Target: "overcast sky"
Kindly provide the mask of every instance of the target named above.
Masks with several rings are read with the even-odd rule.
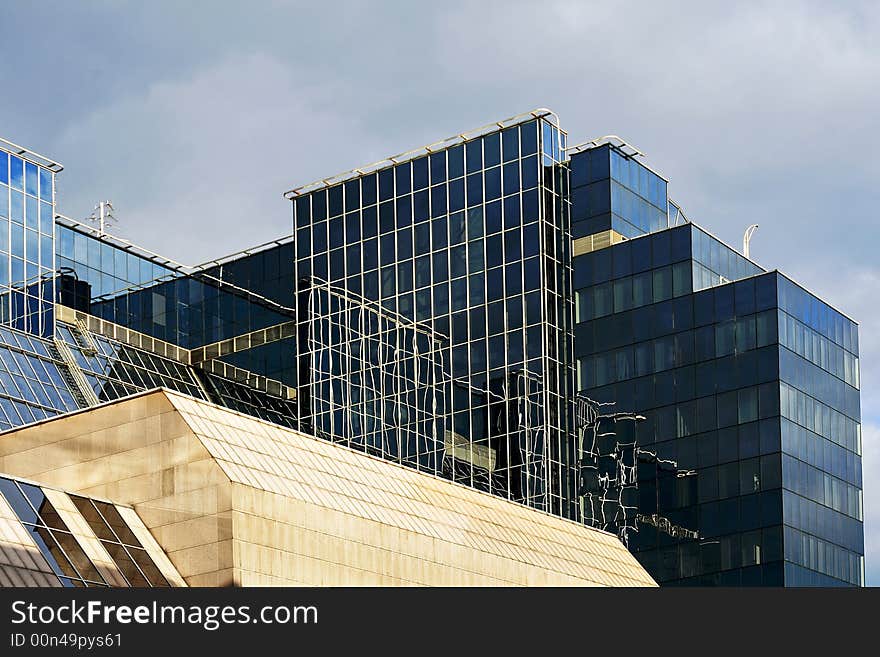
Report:
[[[87,217],[97,200],[112,199],[121,222],[117,234],[185,263],[202,261],[290,233],[290,210],[281,193],[290,188],[537,107],[552,108],[575,142],[610,133],[619,134],[648,154],[646,162],[670,179],[670,192],[691,218],[736,247],[747,224],[760,223],[751,254],[763,267],[781,269],[860,322],[868,584],[880,585],[880,271],[877,257],[880,162],[880,11],[878,3],[658,3],[516,2],[260,2],[4,1],[0,23],[0,135],[63,163],[58,211],[75,218]]]

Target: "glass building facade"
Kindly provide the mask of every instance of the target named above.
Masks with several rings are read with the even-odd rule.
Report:
[[[693,224],[676,225],[681,210],[666,199],[665,180],[639,162],[627,145],[593,144],[570,155],[576,390],[585,397],[645,416],[635,427],[633,441],[660,460],[677,464],[677,478],[649,463],[639,463],[639,512],[643,518],[661,514],[671,526],[693,530],[700,538],[674,536],[644,521],[628,544],[660,583],[714,585],[860,585],[864,580],[857,328],[855,323],[777,272],[768,272]]]
[[[92,312],[91,304],[107,298],[113,298],[137,288],[155,285],[159,280],[175,278],[176,270],[134,252],[128,251],[85,231],[85,227],[77,228],[60,221],[56,227],[56,261],[59,272],[58,292],[59,300],[69,307]]]
[[[59,299],[63,304],[187,349],[200,347],[288,321],[292,318],[292,311],[285,304],[291,305],[292,246],[280,242],[255,254],[247,254],[222,264],[208,264],[201,267],[188,267],[139,253],[126,244],[97,236],[85,227],[69,222],[58,226],[57,258],[60,268]]]
[[[438,148],[412,154],[403,162],[390,162],[344,180],[292,192],[300,353],[298,400],[309,410],[308,429],[344,443],[558,514],[571,516],[574,481],[568,405],[570,322],[570,272],[567,179],[561,166],[566,138],[549,113],[537,113]]]
[[[571,172],[572,235],[575,239],[611,230],[624,237],[630,238],[667,227],[668,221],[667,192],[667,181],[610,143],[583,150],[572,150],[568,159],[568,166]]]
[[[49,341],[17,330],[0,327],[0,431],[90,406],[79,386],[73,379],[73,368],[82,373],[84,384],[94,393],[96,403],[114,400],[145,390],[164,387],[286,426],[295,426],[297,414],[295,401],[183,363],[131,345],[99,335],[91,335],[92,347],[85,345],[80,327],[59,321],[56,328],[59,341]],[[65,361],[60,352],[65,347],[71,353],[72,361]]]
[[[292,265],[283,255],[284,241],[250,250],[233,264],[220,261],[198,268],[186,268],[54,213],[54,174],[62,168],[56,163],[0,138],[0,431],[158,387],[165,387],[290,427],[297,423],[296,402],[281,383],[222,360],[234,360],[235,342],[229,345],[219,340],[245,336],[247,344],[277,340],[271,329],[287,319],[279,304],[232,282],[250,275],[246,283],[278,297]],[[95,333],[82,318],[100,318],[106,334]],[[277,363],[260,371],[278,372]],[[267,327],[261,336],[255,327]],[[203,352],[189,351],[196,344]],[[292,356],[279,362],[293,363]]]
[[[0,323],[49,338],[54,330],[54,193],[54,175],[60,166],[0,138]]]
[[[640,412],[646,418],[634,428],[638,443],[696,476],[659,478],[651,467],[642,467],[639,478],[640,510],[646,513],[660,512],[674,524],[697,531],[700,538],[681,540],[642,522],[629,545],[660,584],[735,585],[861,585],[864,580],[857,338],[854,323],[777,272],[757,273],[760,269],[690,223],[625,242],[575,258],[577,389],[590,398]]]
[[[54,214],[52,168],[10,152],[0,159],[0,284],[3,325],[0,329],[0,429],[16,426],[160,385],[578,521],[613,530],[620,519],[628,545],[659,583],[693,585],[861,585],[864,579],[857,325],[777,271],[766,271],[695,225],[667,198],[667,183],[626,144],[602,139],[571,149],[554,113],[542,109],[286,193],[293,211],[291,236],[199,266],[185,267],[59,216],[54,227],[41,222]],[[24,285],[29,271],[42,281],[36,288]]]

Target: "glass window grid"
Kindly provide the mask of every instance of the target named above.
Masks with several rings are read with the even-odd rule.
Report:
[[[775,308],[741,315],[710,325],[698,325],[692,296],[687,293],[687,284],[675,285],[675,267],[685,262],[639,273],[647,282],[644,293],[636,293],[637,287],[631,283],[632,277],[622,277],[606,283],[576,291],[576,317],[583,323],[577,330],[580,338],[578,354],[589,354],[578,359],[578,389],[591,388],[718,358],[733,356],[777,343]],[[598,289],[606,289],[600,312],[590,308],[596,305]],[[597,367],[607,362],[607,376],[597,378]],[[627,292],[625,303],[617,292],[620,288]],[[665,282],[658,293],[657,280],[665,277]],[[654,338],[646,340],[639,337],[647,332]],[[681,271],[686,276],[687,270],[685,266]]]
[[[67,283],[59,292],[59,302],[140,332],[189,349],[201,346],[288,321],[290,317],[283,311],[241,291],[249,290],[285,307],[293,306],[290,286],[292,245],[287,242],[190,275],[185,275],[67,226],[59,225],[58,266],[74,269],[77,279],[88,284],[90,298]],[[217,280],[229,281],[231,285],[223,288]]]
[[[783,489],[783,517],[788,525],[855,553],[860,556],[864,554],[864,538],[862,522],[802,496],[788,489]]]
[[[131,286],[147,284],[159,278],[175,274],[174,270],[170,269],[134,253],[123,250],[109,243],[65,225],[58,225],[57,229],[58,238],[56,249],[59,266],[66,266],[75,270],[79,279],[90,283],[93,297],[116,293]]]
[[[656,574],[657,581],[661,584],[674,582],[679,585],[716,586],[782,586],[782,536],[781,527],[766,527],[733,534],[725,535],[711,541],[668,544],[656,549],[639,552],[635,555],[649,571]],[[713,570],[701,573],[699,567],[700,559],[713,565]]]
[[[539,220],[541,199],[529,200],[529,194],[508,193],[506,170],[519,163],[518,178],[532,177],[536,184],[541,176],[523,176],[524,168],[535,164],[531,153],[506,153],[497,169],[484,144],[481,148],[478,166],[473,165],[471,154],[475,152],[473,142],[461,151],[465,163],[454,178],[446,178],[447,152],[439,152],[426,159],[398,166],[394,176],[380,172],[362,177],[358,202],[370,201],[360,206],[338,199],[354,188],[351,183],[294,200],[294,216],[298,242],[309,246],[298,250],[300,275],[311,273],[362,291],[369,296],[373,293],[386,308],[421,321],[430,320],[418,311],[441,308],[443,312],[430,318],[442,330],[452,325],[452,364],[468,361],[471,367],[452,374],[483,384],[496,373],[509,371],[509,364],[488,372],[486,366],[490,361],[486,309],[487,300],[508,302],[523,301],[523,287],[530,291],[535,283],[524,280],[523,268],[517,267],[517,253],[532,252],[523,242],[521,221],[511,222],[508,212],[517,203],[526,214],[525,226]],[[510,256],[496,258],[500,266],[486,268],[488,241],[496,235],[500,237],[503,255],[505,244],[516,247]],[[429,186],[428,216],[416,209],[426,178],[435,183]],[[336,255],[339,265],[333,270],[335,250],[344,248],[360,259],[356,268]],[[511,328],[509,315],[498,334],[522,342],[523,338]],[[527,327],[526,303],[518,303],[518,318],[512,326]],[[454,324],[461,321],[468,329],[462,339],[458,339]],[[365,224],[349,236],[357,212]],[[429,173],[416,182],[416,168],[429,168]],[[467,348],[467,358],[456,359],[456,347]],[[522,365],[541,371],[537,361],[527,363],[523,353]],[[503,283],[497,291],[489,282],[497,277]],[[516,284],[511,288],[509,274],[516,271]],[[415,280],[402,282],[401,275],[409,277],[412,270]],[[326,199],[338,198],[330,204],[328,217]],[[467,183],[459,189],[455,184],[458,179]],[[342,238],[329,231],[344,230]],[[371,253],[378,247],[379,257],[374,259]],[[482,168],[488,160],[494,164],[488,169]],[[459,221],[464,228],[460,234],[456,228]],[[431,254],[430,273],[428,267],[427,252]],[[346,208],[349,220],[341,221]],[[470,420],[456,421],[470,427]],[[484,279],[473,281],[483,271]],[[439,163],[440,175],[434,174]]]
[[[786,562],[784,572],[785,587],[842,587],[849,586],[845,582],[790,562]]]
[[[695,292],[700,290],[757,275],[764,273],[763,269],[715,238],[693,225],[692,229],[693,283]]]
[[[248,349],[221,356],[219,360],[234,366],[280,382],[286,386],[297,387],[297,335],[278,340],[272,335],[273,341],[260,345],[252,343]]]
[[[613,182],[650,205],[666,213],[667,206],[666,189],[666,182],[656,174],[649,170],[632,157],[626,157],[613,147],[609,147],[610,156],[609,169],[610,176]]]
[[[574,295],[575,311],[575,321],[579,323],[618,313],[674,298],[682,297],[691,293],[690,265],[684,261],[629,276],[621,277],[602,283],[577,290]]]
[[[787,313],[779,308],[778,315],[779,338],[782,345],[853,387],[859,389],[859,357],[852,353],[812,328]]]
[[[193,369],[175,361],[96,335],[92,336],[99,351],[95,356],[86,356],[69,326],[58,323],[58,336],[67,343],[99,399],[110,400],[161,386],[286,426],[294,426],[297,417],[296,403],[205,372],[211,383],[211,392],[204,391]],[[79,409],[62,371],[67,366],[50,352],[50,347],[39,338],[0,326],[0,431]]]
[[[784,545],[786,561],[827,576],[857,586],[864,586],[864,557],[826,541],[786,525],[784,529],[785,535]],[[827,581],[804,583],[809,586],[828,586]],[[791,581],[786,575],[786,586],[796,585],[798,581]]]
[[[152,286],[93,305],[93,313],[106,319],[186,348],[195,348],[287,322],[292,318],[287,310],[277,308],[245,293],[240,289],[248,288],[259,294],[265,291],[283,306],[288,306],[287,293],[273,280],[241,281],[230,275],[230,271],[239,266],[245,267],[256,259],[267,257],[277,249],[268,250],[222,266],[222,278],[236,286],[218,290],[221,271],[212,270]]]
[[[856,487],[852,486],[847,488],[848,492],[847,493],[851,510],[854,506],[859,504],[858,500],[860,495],[860,493]],[[846,486],[843,482],[838,482],[829,484],[833,490],[834,487],[841,489]],[[678,454],[674,451],[668,454],[668,458],[682,458],[680,451]],[[701,477],[711,473],[705,468],[700,468]],[[733,421],[742,421],[742,417],[733,419]],[[798,477],[793,477],[793,480],[798,480],[802,478]],[[640,442],[644,442],[644,438],[640,438]],[[852,465],[851,468],[856,469],[856,465]],[[742,392],[742,390],[736,391],[738,394]],[[670,444],[673,444],[677,441],[671,441]],[[678,435],[688,435],[686,433]],[[828,494],[834,495],[833,492]],[[842,495],[842,492],[837,494]],[[674,431],[672,435],[675,435]],[[763,412],[761,414],[763,417]],[[650,440],[649,436],[648,440]],[[818,471],[816,471],[817,475]]]
[[[573,436],[574,363],[571,357],[574,351],[572,318],[574,309],[574,302],[569,292],[573,281],[571,259],[571,201],[569,192],[570,170],[565,158],[565,135],[559,134],[558,150],[550,153],[550,166],[545,166],[545,233],[542,277],[547,288],[545,304],[547,325],[557,327],[549,330],[545,340],[547,347],[546,366],[544,371],[548,418],[551,429],[557,436]],[[551,462],[556,469],[555,477],[560,483],[563,501],[569,504],[571,508],[562,510],[562,516],[579,517],[578,501],[575,494],[579,474],[575,465],[577,458],[573,441],[562,439],[550,442]],[[554,137],[551,133],[551,152],[554,145]]]
[[[435,443],[430,441],[424,446],[412,443],[413,415],[416,409],[412,390],[398,395],[387,392],[385,399],[381,395],[375,400],[349,397],[352,411],[344,418],[341,410],[330,405],[333,398],[321,398],[316,400],[317,417],[325,424],[316,423],[316,432],[323,437],[350,440],[350,446],[360,448],[379,455],[388,454],[414,465],[422,464],[426,458],[428,467],[432,467],[432,447]],[[399,354],[395,360],[400,363],[400,335],[403,330],[384,319],[380,321],[372,312],[364,315],[373,327],[363,333],[370,336],[367,340],[353,340],[345,345],[353,345],[369,354],[365,359],[352,361],[352,365],[364,364],[349,371],[347,377],[342,377],[339,369],[325,371],[322,367],[316,368],[315,384],[334,390],[335,399],[340,399],[344,392],[350,395],[353,386],[355,394],[361,392],[357,385],[358,379],[372,376],[378,381],[378,385],[392,387],[393,382],[390,375],[377,368],[375,362],[379,334],[383,335],[382,340]],[[314,324],[317,334],[337,332],[340,325],[351,326],[360,320],[355,316],[360,312],[350,310],[335,297],[325,298],[319,296],[317,314]],[[340,347],[341,341],[337,335],[329,349],[322,352],[322,362],[331,353],[339,363],[348,355],[347,346]],[[387,424],[383,426],[373,426],[374,418],[382,419],[382,413],[394,419],[395,428]],[[410,367],[410,354],[406,354],[403,367]],[[339,319],[335,325],[331,320],[334,315]],[[353,424],[354,428],[350,434],[346,432]]]
[[[653,440],[665,440],[671,435],[675,437],[681,438],[693,435],[693,431],[681,431],[681,426],[682,405],[672,407],[668,407],[670,414],[670,421],[665,428],[658,426],[656,435],[646,435],[644,431],[639,432],[641,442],[650,442]],[[858,470],[857,463],[857,457],[851,454],[848,465],[843,465],[842,467],[852,473]],[[717,413],[714,409],[715,404],[712,397],[696,399],[697,403],[708,401],[712,406],[712,417]],[[734,417],[726,423],[718,423],[718,428],[722,429],[731,422],[735,423],[744,421],[742,417]],[[701,472],[705,472],[705,466],[714,462],[715,455],[711,461],[694,464],[701,466]],[[683,454],[679,453],[677,455],[674,451],[668,454],[668,457],[672,459],[681,459]],[[726,394],[733,394],[741,397],[743,392],[750,389],[740,389]],[[728,453],[727,460],[734,460],[740,458],[734,453]],[[792,429],[783,433],[784,441],[791,442],[791,438],[786,439],[785,436],[789,434]],[[757,416],[764,417],[768,414],[761,410]],[[850,488],[854,495],[858,485],[853,485]],[[701,410],[698,406],[698,412],[707,413],[704,406]],[[796,429],[800,429],[786,420],[782,420]],[[674,440],[668,444],[674,448],[676,445]],[[710,428],[714,429],[716,426],[713,419]],[[698,443],[703,441],[703,436],[698,436]],[[664,413],[667,409],[654,409]],[[719,404],[719,411],[717,412],[720,416],[720,401]],[[687,402],[686,405],[689,404],[693,405],[693,402]],[[693,418],[692,410],[689,417]],[[675,426],[679,427],[677,434]],[[723,457],[718,460],[723,463]],[[770,410],[772,411],[774,407],[772,404]],[[685,466],[690,467],[689,462]],[[820,435],[815,438],[821,439]],[[676,419],[679,423],[676,425]],[[663,447],[662,444],[657,447]],[[667,428],[672,426],[672,429]],[[841,484],[845,483],[842,480]]]
[[[626,303],[619,303],[632,291],[626,280],[635,276],[625,267],[617,268],[617,260],[610,256],[620,249],[619,245],[608,249],[609,254],[600,256],[601,264],[592,264],[578,273],[576,260],[576,274],[581,282],[594,282],[589,278],[593,268],[602,273],[603,278],[581,289],[576,316],[579,320],[589,318],[584,309],[584,293],[592,295],[596,285],[606,285],[608,289],[608,316],[602,311],[599,318],[577,327],[578,335],[582,337],[584,328],[591,328],[588,340],[579,339],[577,344],[582,351],[586,348],[591,355],[580,358],[580,365],[597,357],[605,358],[616,367],[622,362],[627,369],[623,377],[610,377],[604,388],[587,390],[592,398],[618,400],[631,397],[634,391],[644,392],[646,384],[652,388],[656,385],[657,389],[646,396],[649,401],[659,396],[658,390],[669,389],[679,393],[682,385],[689,377],[693,377],[694,367],[704,367],[705,363],[695,357],[700,349],[697,332],[708,332],[709,356],[723,356],[714,362],[732,362],[744,356],[753,359],[750,368],[754,367],[754,353],[767,351],[769,357],[760,359],[770,365],[770,361],[780,362],[779,356],[772,358],[775,350],[777,326],[781,321],[775,302],[776,283],[771,286],[774,294],[773,307],[768,308],[766,298],[766,281],[757,278],[755,282],[763,287],[751,301],[744,302],[744,306],[761,311],[744,317],[738,312],[740,308],[739,287],[734,300],[733,286],[721,296],[730,301],[714,300],[715,308],[708,318],[701,319],[696,315],[686,318],[684,325],[678,327],[688,329],[676,331],[675,316],[664,321],[662,330],[650,336],[650,340],[640,339],[631,332],[638,326],[631,326],[627,332],[619,330],[618,318],[628,316],[638,321]],[[657,445],[657,449],[664,448],[663,454],[673,459],[678,458],[684,463],[693,462],[698,468],[699,476],[717,487],[711,497],[704,499],[700,491],[702,505],[707,505],[711,508],[718,504],[744,504],[741,498],[733,497],[738,488],[717,488],[723,470],[725,478],[720,481],[730,481],[730,468],[741,469],[745,461],[771,458],[780,464],[778,451],[781,446],[778,439],[780,422],[791,427],[783,432],[782,439],[789,448],[794,444],[802,451],[807,449],[804,438],[796,439],[791,436],[814,436],[813,442],[822,442],[829,446],[819,450],[818,461],[827,463],[833,459],[837,471],[843,474],[848,473],[851,479],[858,480],[859,461],[858,456],[835,445],[825,438],[812,433],[788,420],[769,416],[779,414],[779,392],[773,393],[772,382],[768,381],[746,396],[757,397],[759,402],[763,399],[770,405],[766,409],[759,403],[758,421],[743,425],[741,416],[741,396],[749,388],[740,388],[724,393],[724,397],[733,400],[722,403],[721,395],[697,397],[691,401],[670,400],[676,403],[655,409],[649,413],[659,415],[662,419],[653,418],[646,422],[649,435],[639,434],[641,443],[658,440],[662,437],[674,436],[673,440],[667,440]],[[827,493],[838,509],[845,503],[849,512],[856,509],[860,493],[858,484],[853,481],[847,482],[844,477],[837,478],[819,474],[819,470],[814,470],[813,478],[820,477],[823,486],[823,501]],[[676,579],[683,583],[704,581],[710,576],[716,584],[718,576],[729,577],[732,571],[724,571],[719,574],[704,573],[689,580],[682,560],[684,556],[680,548],[662,548],[663,537],[658,537],[659,547],[646,550],[637,547],[637,558],[649,562],[654,569],[660,554],[666,549],[678,549],[675,569],[663,571],[668,580]],[[663,363],[665,367],[647,376],[636,378],[644,373],[631,371],[636,367],[633,356],[625,357],[626,352],[634,353],[638,345],[647,345],[655,349],[648,349],[649,362],[653,369],[656,345],[662,346]],[[705,413],[707,403],[711,404],[712,412],[710,416],[713,421],[720,415],[722,407],[732,408],[734,414],[726,423],[733,422],[735,426],[719,428],[705,433],[695,433],[690,423]],[[638,301],[634,302],[635,313],[640,313],[641,320],[653,322],[651,315],[660,307],[674,303],[676,299],[674,294],[672,300],[656,303],[644,308]],[[694,510],[688,507],[689,498],[687,494],[681,500],[680,518],[684,521]],[[613,293],[615,282],[626,293],[623,297],[617,296],[618,306],[614,307],[615,297]],[[769,511],[768,522],[777,523],[782,521],[781,515],[775,511]],[[725,444],[739,444],[739,453],[724,446],[724,454],[719,450],[723,447],[721,437],[723,433]],[[721,540],[741,540],[742,532],[734,528],[734,532]],[[782,479],[781,464],[771,469],[774,474],[774,482]],[[682,336],[691,345],[682,352],[676,340]],[[622,336],[623,345],[607,342],[607,336]],[[684,388],[684,398],[689,399],[694,393],[693,383]],[[771,365],[764,373],[771,378],[779,377],[779,371],[774,373]],[[821,388],[840,388],[836,383],[823,383]],[[735,518],[740,514],[729,508],[724,513]],[[649,284],[647,300],[653,302],[653,291]],[[858,546],[856,545],[851,557],[859,560]],[[850,436],[857,435],[857,427],[848,428]],[[750,452],[744,455],[742,448],[751,443]],[[580,260],[596,260],[595,253]],[[581,370],[581,382],[590,378]],[[639,406],[640,413],[649,408],[649,404]],[[816,459],[816,448],[807,451]],[[859,532],[850,528],[850,536],[854,537]],[[823,412],[826,417],[833,409],[829,407]],[[813,508],[822,509],[828,508],[814,503]],[[749,426],[760,426],[758,430],[750,431]],[[828,481],[829,491],[824,491],[825,481]],[[612,260],[616,276],[609,276],[612,271]],[[742,340],[739,335],[739,328],[744,329]],[[749,289],[738,282],[737,285],[743,290]],[[830,421],[823,420],[826,430]],[[808,365],[804,363],[796,371],[801,370]],[[629,249],[634,248],[634,242],[629,242]],[[739,369],[729,364],[732,372]],[[816,376],[819,370],[809,370]],[[720,466],[714,467],[710,464],[718,462]],[[763,388],[767,388],[767,394],[762,394]],[[702,431],[706,427],[698,426],[698,430]],[[720,516],[716,508],[714,517]],[[621,393],[621,385],[627,392]],[[590,368],[597,366],[591,361]],[[821,353],[817,348],[812,353]],[[825,535],[825,540],[834,540]],[[639,537],[640,546],[644,537]],[[693,332],[693,338],[686,337]],[[661,427],[661,433],[654,433]],[[835,430],[835,436],[842,435]],[[804,416],[810,415],[805,409]],[[735,379],[731,384],[737,386]],[[659,298],[665,298],[665,292]],[[736,471],[732,479],[736,480]],[[652,266],[649,259],[647,266]],[[746,347],[743,352],[739,347]],[[603,345],[602,336],[606,338]],[[683,377],[680,383],[679,374]],[[832,382],[838,381],[829,377]],[[835,399],[839,402],[839,394]],[[635,260],[629,266],[634,266]],[[707,300],[712,303],[712,297]]]
[[[669,226],[667,210],[654,205],[648,200],[624,187],[612,179],[610,184],[611,198],[611,228],[624,235],[631,238],[665,229]]]
[[[778,403],[775,398],[776,388],[773,383],[742,387],[694,398],[686,398],[676,402],[664,389],[672,385],[683,385],[692,372],[686,370],[673,373],[680,377],[648,377],[631,382],[643,388],[656,387],[658,399],[662,391],[668,398],[652,401],[647,400],[639,412],[649,417],[638,425],[636,434],[641,445],[658,445],[664,457],[679,461],[682,468],[700,467],[701,472],[716,464],[779,451],[778,436],[778,423],[771,420],[778,415]],[[612,400],[616,386],[586,390],[588,396],[604,401]],[[716,445],[721,440],[730,440],[730,444]]]
[[[608,143],[594,148],[574,154],[571,159],[572,177],[572,195],[576,238],[610,229],[630,239],[665,229],[669,227],[665,181],[633,158],[623,155],[620,150]]]
[[[130,586],[169,587],[169,584],[133,532],[128,526],[114,506],[110,503],[74,495],[69,495],[75,506],[113,560]]]
[[[688,330],[630,344],[577,358],[577,389],[582,390],[602,387],[613,384],[690,367],[699,364],[707,369],[703,371],[711,377],[715,375],[711,368],[740,363],[754,370],[756,362],[755,358],[747,359],[744,354],[760,350],[760,355],[754,355],[762,360],[774,359],[777,350],[767,344],[758,345],[754,342],[737,346],[730,337],[731,350],[700,355],[695,351],[694,337],[700,330]],[[740,318],[731,328],[730,335],[740,335],[734,329],[748,323],[755,316]],[[760,380],[767,382],[773,375],[773,369],[768,367]],[[716,327],[716,334],[725,334],[724,327]],[[716,384],[711,384],[714,390]]]
[[[78,541],[54,509],[39,487],[0,476],[0,492],[7,500],[24,527],[35,542],[51,568],[64,586],[106,587],[107,584],[96,567],[86,555]],[[38,506],[37,499],[41,500]]]
[[[54,316],[52,305],[54,298],[54,173],[0,149],[0,256],[0,322],[37,335],[51,336],[54,329]],[[11,175],[10,167],[24,171],[24,179]]]
[[[783,453],[791,455],[798,459],[851,484],[861,489],[863,485],[861,463],[861,457],[857,454],[834,442],[830,439],[808,430],[785,417],[781,419],[781,441]]]
[[[780,350],[780,376],[781,380],[792,385],[826,405],[840,412],[858,422],[860,418],[860,409],[859,394],[857,390],[809,361],[783,346]]]
[[[815,502],[859,521],[863,521],[863,509],[862,490],[858,487],[850,484],[789,455],[783,454],[782,459],[783,477],[787,489]]]
[[[206,397],[188,367],[178,362],[119,343],[98,335],[91,336],[100,350],[97,354],[87,355],[79,341],[74,337],[73,330],[63,323],[58,323],[58,335],[68,345],[99,399],[106,400],[114,399],[148,389],[162,386],[201,399]]]
[[[297,428],[299,415],[295,401],[283,399],[263,392],[258,392],[249,387],[206,372],[202,374],[209,387],[212,394],[212,398],[223,406],[273,423],[292,428]]]
[[[827,388],[830,384],[832,388],[839,388],[836,397],[838,403],[838,407],[846,408],[846,404],[840,401],[841,399],[840,387],[831,385],[832,380],[825,377],[810,376],[803,374],[798,377],[798,380],[805,381],[809,381],[809,385],[816,386],[820,381]],[[850,394],[848,397],[850,407],[857,409],[857,394]],[[618,359],[622,361],[624,364],[632,362],[632,357],[626,358],[619,358],[622,354],[618,354]],[[853,436],[855,433],[851,424],[845,435]],[[724,325],[716,326],[716,331],[724,327]],[[585,373],[582,369],[579,374],[585,377]],[[593,364],[589,364],[587,372],[593,367]],[[790,360],[782,359],[785,364]],[[805,364],[800,367],[801,371]],[[781,328],[780,333],[783,333]],[[583,367],[584,363],[580,365]]]
[[[814,399],[810,396],[785,382],[780,382],[782,415],[812,432],[827,438],[839,445],[860,456],[861,452],[861,424],[836,410]]]
[[[70,393],[59,368],[64,367],[62,361],[51,358],[45,348],[41,351],[34,346],[40,340],[0,327],[0,424],[4,429],[43,419],[62,412],[76,410],[78,406]]]
[[[779,307],[788,314],[823,335],[854,355],[858,357],[858,328],[857,324],[808,292],[782,274],[777,274],[777,282]]]

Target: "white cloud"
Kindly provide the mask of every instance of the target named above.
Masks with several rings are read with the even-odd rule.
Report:
[[[291,233],[290,203],[282,198],[283,190],[331,173],[345,140],[369,141],[352,112],[339,112],[339,100],[347,95],[331,83],[319,86],[299,82],[295,71],[268,54],[258,53],[221,62],[186,79],[157,82],[138,95],[113,102],[68,127],[62,141],[65,150],[79,154],[74,165],[60,177],[60,211],[75,218],[86,216],[97,199],[113,199],[120,221],[117,233],[153,250],[188,263],[217,256]]]
[[[649,163],[671,178],[671,192],[690,214],[734,244],[750,222],[763,225],[754,247],[758,259],[773,264],[780,256],[803,259],[799,246],[830,260],[845,242],[839,231],[864,226],[866,208],[858,202],[880,173],[880,162],[864,155],[880,148],[880,132],[875,129],[880,87],[869,82],[880,75],[880,51],[875,47],[879,15],[877,7],[811,3],[713,5],[686,3],[599,5],[568,1],[506,7],[502,12],[494,4],[468,5],[437,20],[437,65],[471,101],[469,107],[497,107],[503,113],[545,104],[558,111],[575,141],[610,133],[623,135],[649,154]],[[789,239],[796,227],[798,240]]]
[[[780,257],[799,258],[787,237],[793,225],[813,227],[800,233],[798,244],[816,253],[827,244],[829,211],[840,227],[860,224],[859,190],[875,181],[880,163],[864,154],[880,147],[880,132],[873,129],[880,87],[867,83],[880,75],[880,52],[875,48],[878,8],[802,3],[753,7],[676,3],[662,5],[592,4],[559,0],[545,3],[450,3],[442,8],[406,5],[381,7],[341,6],[336,17],[323,12],[297,13],[272,4],[273,12],[220,11],[211,18],[211,48],[221,59],[199,57],[198,39],[186,53],[187,36],[171,30],[166,37],[182,58],[181,69],[150,70],[141,92],[105,100],[98,96],[93,112],[69,124],[53,153],[70,167],[62,177],[65,211],[86,215],[96,199],[109,195],[140,222],[132,236],[152,237],[140,224],[178,232],[183,224],[234,229],[246,214],[260,239],[289,229],[280,192],[297,181],[310,180],[543,104],[558,111],[574,139],[621,133],[649,153],[651,164],[671,177],[673,196],[721,237],[736,243],[749,222],[763,224],[753,248],[757,257],[772,264]],[[198,253],[215,255],[244,245],[237,232],[213,231]],[[238,27],[246,14],[251,37]],[[846,192],[848,203],[834,202]]]

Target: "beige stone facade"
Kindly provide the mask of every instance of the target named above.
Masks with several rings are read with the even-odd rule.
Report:
[[[614,536],[328,442],[166,390],[157,390],[0,434],[0,473],[31,479],[47,485],[107,499],[132,507],[125,512],[137,515],[187,584],[196,586],[307,585],[401,585],[496,586],[511,585],[654,586],[654,581]]]

